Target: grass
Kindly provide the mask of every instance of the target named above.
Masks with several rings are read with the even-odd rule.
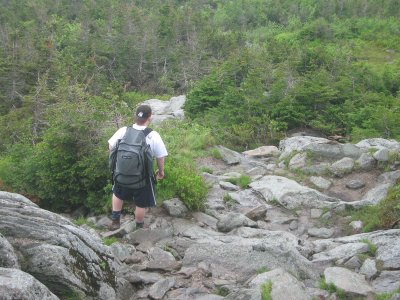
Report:
[[[217,295],[225,297],[226,296],[229,294],[229,290],[227,288],[219,286],[216,286],[214,293]]]
[[[260,268],[256,270],[257,275],[258,274],[261,274],[269,271],[268,268],[264,267],[260,267]]]
[[[229,207],[233,207],[236,203],[236,201],[231,197],[229,193],[225,193],[223,199],[227,206]]]
[[[272,282],[270,281],[267,282],[261,285],[260,290],[261,288],[261,299],[264,300],[272,300],[272,294],[271,296],[272,288]]]
[[[81,216],[79,217],[73,221],[74,224],[78,226],[80,226],[88,223],[87,222],[87,221],[85,217]]]
[[[377,249],[377,246],[367,239],[363,239],[360,241],[368,245],[368,254],[373,257],[375,257]]]
[[[346,212],[352,216],[352,220],[361,220],[364,224],[363,228],[363,232],[368,232],[380,229],[400,228],[400,182],[398,181],[395,186],[389,189],[387,197],[380,201],[377,205],[371,206],[365,206],[358,209],[347,209]]]
[[[278,162],[284,161],[284,163],[286,167],[287,168],[288,168],[290,160],[297,154],[299,153],[299,152],[295,150],[295,151],[290,152],[290,154],[285,157]]]
[[[107,237],[102,239],[103,244],[104,244],[108,246],[109,246],[114,243],[119,241],[118,240],[116,237]]]
[[[218,160],[222,159],[222,156],[220,152],[217,148],[211,148],[210,153],[211,156],[216,159],[220,159]]]
[[[338,299],[342,300],[346,299],[346,295],[344,290],[337,288],[335,284],[333,283],[327,283],[325,279],[326,278],[321,278],[319,285],[320,288],[327,291],[332,294],[335,293]]]
[[[203,172],[211,174],[213,174],[213,169],[212,169],[208,167],[203,166],[203,167],[200,168],[200,171]]]
[[[270,204],[274,206],[282,206],[282,204],[276,199],[278,198],[274,198],[269,201],[267,202]]]
[[[353,221],[357,221],[358,220],[362,221],[363,225],[363,227],[362,231],[365,232],[370,232],[379,229],[381,221],[378,216],[379,210],[377,206],[364,206],[366,207],[362,207],[359,209],[348,209],[347,211],[351,216]]]
[[[95,228],[95,224],[91,223],[93,222],[88,222],[88,221],[85,217],[81,216],[79,217],[73,221],[74,224],[78,226],[85,225],[86,225],[90,227]]]
[[[242,188],[242,189],[247,187],[251,181],[251,178],[249,176],[245,175],[241,175],[240,177],[236,178],[231,178],[227,179],[227,181]]]
[[[375,300],[387,300],[391,299],[393,295],[398,294],[400,294],[400,286],[398,289],[393,292],[389,293],[387,293],[377,294]]]
[[[85,295],[76,291],[70,290],[66,291],[61,292],[61,294],[57,295],[63,300],[83,300],[85,297]]]

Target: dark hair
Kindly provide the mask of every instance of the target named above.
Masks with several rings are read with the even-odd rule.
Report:
[[[151,107],[148,105],[141,105],[136,109],[135,118],[135,122],[142,124],[147,121],[147,119],[151,116],[152,112]]]

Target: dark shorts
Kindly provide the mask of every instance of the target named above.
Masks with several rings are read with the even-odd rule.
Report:
[[[124,201],[133,201],[137,207],[143,208],[152,207],[156,206],[156,203],[154,186],[149,184],[143,188],[139,189],[131,189],[122,187],[115,184],[113,187],[113,192],[115,196]]]

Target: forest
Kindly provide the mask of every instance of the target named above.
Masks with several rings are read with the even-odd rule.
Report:
[[[263,145],[275,145],[288,131],[299,128],[312,128],[326,135],[337,135],[350,142],[372,137],[400,139],[400,5],[398,0],[150,0],[143,1],[100,0],[0,0],[0,189],[26,194],[44,207],[58,211],[82,205],[97,212],[105,212],[110,208],[111,188],[110,176],[107,166],[107,141],[117,128],[132,122],[132,112],[138,103],[151,98],[164,99],[183,94],[187,95],[185,110],[187,121],[167,123],[157,129],[165,139],[170,154],[165,172],[169,175],[161,185],[160,198],[179,195],[194,209],[201,209],[200,199],[204,198],[205,188],[193,162],[196,157],[210,154],[207,149],[216,143],[241,151]]]

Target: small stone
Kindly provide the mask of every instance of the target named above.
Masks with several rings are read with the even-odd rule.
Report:
[[[374,153],[373,156],[377,161],[380,161],[385,162],[389,161],[389,158],[390,154],[388,149],[386,148],[382,148]]]
[[[321,215],[321,219],[326,220],[330,220],[332,217],[332,212],[330,211],[327,212]]]
[[[370,155],[366,153],[362,153],[360,157],[356,162],[360,169],[368,171],[369,170],[373,170],[371,169],[375,168],[376,162],[376,160]]]
[[[290,170],[297,169],[301,168],[306,166],[307,153],[298,153],[291,159],[288,166]]]
[[[291,230],[295,230],[298,229],[298,222],[297,220],[293,220],[289,225],[289,229]]]
[[[312,176],[311,175],[310,180],[317,188],[325,190],[329,188],[331,186],[332,182],[322,177]]]
[[[350,181],[346,183],[346,187],[350,189],[356,190],[357,189],[363,188],[365,186],[365,182],[360,180],[350,180]]]
[[[101,217],[98,221],[94,223],[96,227],[103,228],[107,228],[112,222],[112,221],[108,216],[105,216]]]
[[[256,207],[247,212],[246,212],[245,216],[249,218],[254,221],[261,220],[265,218],[267,211],[267,207],[264,205],[260,205]]]
[[[311,236],[321,238],[329,238],[333,236],[334,232],[334,230],[333,229],[323,228],[311,228],[308,230],[308,234]]]
[[[170,289],[175,285],[175,279],[171,279],[169,278],[167,279],[163,279],[157,282],[152,285],[149,291],[149,296],[153,299],[162,299],[166,292]]]
[[[146,255],[144,253],[140,252],[137,252],[127,257],[122,261],[125,262],[127,264],[136,264],[141,263],[146,260]]]
[[[363,226],[363,222],[358,220],[359,221],[353,221],[349,224],[352,228],[354,233],[360,233],[362,230]]]
[[[360,268],[361,267],[361,263],[360,259],[356,256],[354,256],[352,257],[346,261],[343,265],[347,268],[356,270]]]
[[[232,182],[220,181],[219,184],[222,189],[229,191],[236,191],[240,190],[240,186],[239,188],[238,186],[231,183]]]
[[[188,210],[184,203],[180,200],[178,198],[174,198],[174,199],[163,201],[163,202],[162,206],[166,209],[171,216],[176,217],[183,217],[187,214]]]
[[[342,177],[346,174],[350,173],[353,169],[355,163],[353,159],[348,157],[345,157],[338,161],[337,161],[331,165],[331,169],[332,173],[338,177]]]
[[[365,275],[368,280],[375,276],[376,275],[378,271],[377,272],[376,264],[374,260],[369,258],[365,260],[360,270],[360,273]]]
[[[311,209],[310,212],[310,217],[313,219],[317,219],[323,214],[323,210],[321,209]]]

